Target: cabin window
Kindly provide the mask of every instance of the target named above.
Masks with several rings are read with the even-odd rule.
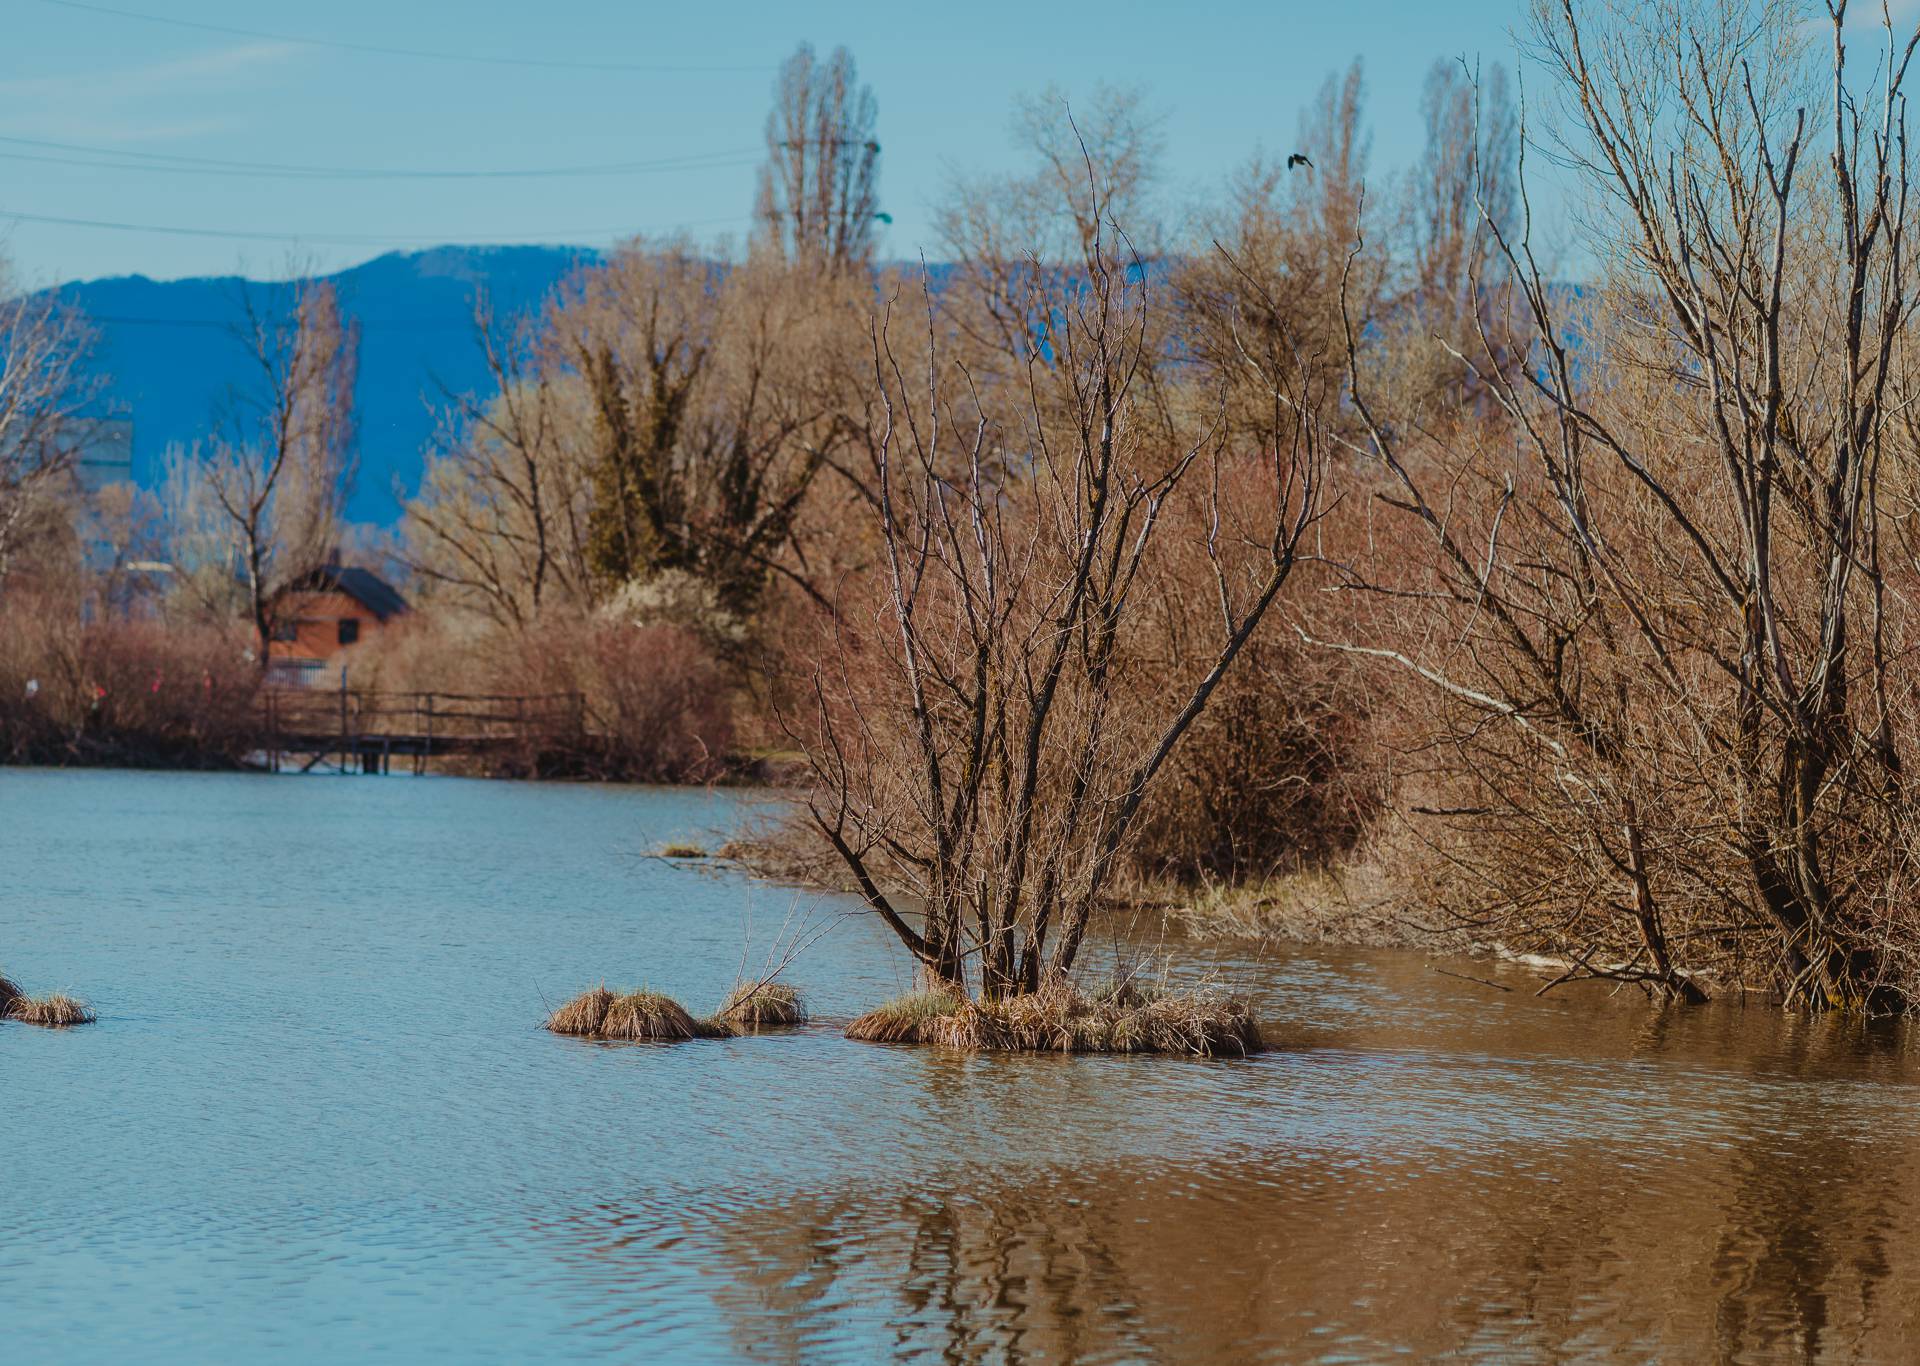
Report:
[[[271,631],[271,639],[275,641],[288,642],[298,640],[298,622],[293,620],[281,620],[274,622]]]
[[[360,623],[358,619],[352,618],[343,618],[338,621],[338,643],[342,646],[354,644],[359,638],[360,632]]]

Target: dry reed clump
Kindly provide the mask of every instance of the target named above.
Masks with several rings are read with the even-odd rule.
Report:
[[[586,1036],[599,1034],[614,999],[613,993],[602,986],[584,992],[555,1009],[548,1017],[545,1026],[550,1031],[561,1034]]]
[[[1243,999],[1200,991],[1158,992],[1124,984],[1090,996],[1066,987],[982,1002],[965,1002],[937,993],[922,993],[890,1003],[855,1021],[847,1036],[865,1041],[930,1043],[964,1050],[1094,1053],[1160,1053],[1202,1057],[1245,1056],[1265,1047],[1249,1004]]]
[[[15,994],[6,1001],[4,1012],[6,1018],[29,1024],[45,1027],[58,1028],[94,1022],[96,1016],[85,1003],[60,992],[36,999],[18,993],[16,988]]]
[[[688,842],[671,842],[661,847],[658,857],[669,859],[704,859],[708,857],[708,851],[700,845]]]
[[[729,1024],[759,1027],[776,1026],[796,1026],[807,1022],[807,1012],[803,998],[797,989],[784,983],[768,981],[738,983],[714,1017],[716,1021]]]
[[[965,1003],[952,994],[936,990],[912,992],[894,999],[855,1019],[846,1029],[846,1037],[860,1041],[882,1043],[915,1043],[931,1041],[929,1031],[934,1023],[952,1016],[965,1008]]]
[[[642,990],[617,995],[602,986],[589,990],[564,1004],[549,1015],[545,1027],[556,1033],[604,1039],[677,1041],[686,1039],[724,1036],[727,1030],[694,1018],[679,1004],[663,994]]]
[[[676,1002],[662,994],[640,990],[616,998],[609,1008],[601,1030],[602,1037],[626,1040],[681,1040],[694,1038],[723,1036],[726,1031],[692,1016]]]

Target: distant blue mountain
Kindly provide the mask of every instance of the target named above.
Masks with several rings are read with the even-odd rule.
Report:
[[[401,514],[400,497],[416,491],[445,387],[455,392],[483,393],[491,383],[473,334],[471,314],[476,291],[485,289],[499,319],[534,309],[573,270],[601,259],[593,249],[555,246],[443,247],[412,253],[391,253],[328,277],[337,287],[344,311],[362,325],[358,386],[359,469],[347,514],[353,521],[392,526]],[[241,318],[241,279],[222,277],[161,282],[135,276],[71,284],[57,292],[90,318],[100,340],[90,363],[107,382],[106,401],[132,421],[132,472],[140,485],[157,487],[168,445],[204,438],[231,393],[250,384],[248,355],[231,330]],[[286,306],[288,285],[252,285],[260,307]],[[1560,307],[1575,313],[1585,292],[1580,285],[1554,285]],[[949,285],[954,267],[934,262],[925,268],[936,293]],[[901,264],[898,286],[910,291],[921,266]]]
[[[326,278],[337,286],[344,312],[362,325],[358,384],[359,472],[347,514],[352,520],[390,526],[400,515],[396,483],[408,494],[417,488],[443,385],[457,392],[482,392],[490,382],[471,327],[475,291],[484,289],[501,319],[534,308],[574,268],[599,258],[591,249],[541,246],[483,247],[446,246],[418,252],[388,254]],[[137,275],[70,284],[56,292],[91,319],[99,340],[90,364],[106,380],[106,400],[132,421],[132,469],[136,483],[156,487],[168,446],[205,437],[229,394],[250,384],[248,354],[230,330],[241,317],[241,281],[237,276],[159,282]],[[259,307],[285,306],[288,285],[253,285]]]

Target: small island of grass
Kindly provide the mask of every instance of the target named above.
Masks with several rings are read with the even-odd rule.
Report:
[[[1086,994],[1067,986],[995,999],[971,1001],[941,990],[917,991],[895,999],[856,1019],[847,1029],[847,1037],[865,1042],[934,1044],[963,1050],[1086,1053],[1154,1053],[1204,1057],[1241,1057],[1265,1048],[1250,1006],[1244,999],[1198,991],[1161,992],[1128,984]]]
[[[745,981],[736,985],[714,1017],[716,1021],[747,1028],[796,1026],[806,1023],[808,1016],[804,1000],[796,987],[776,981]]]
[[[697,1038],[725,1037],[729,1031],[722,1025],[694,1018],[684,1007],[666,995],[644,989],[618,994],[600,986],[583,993],[565,1003],[550,1014],[545,1027],[554,1033],[606,1040],[633,1041],[678,1041]]]

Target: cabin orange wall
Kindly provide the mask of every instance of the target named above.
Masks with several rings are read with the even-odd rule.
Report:
[[[276,606],[275,617],[282,624],[292,621],[297,623],[297,637],[292,640],[274,640],[269,643],[269,659],[330,659],[346,648],[338,643],[338,624],[343,619],[354,619],[360,622],[360,642],[368,640],[382,628],[382,622],[358,600],[339,592],[302,592],[286,594]]]

